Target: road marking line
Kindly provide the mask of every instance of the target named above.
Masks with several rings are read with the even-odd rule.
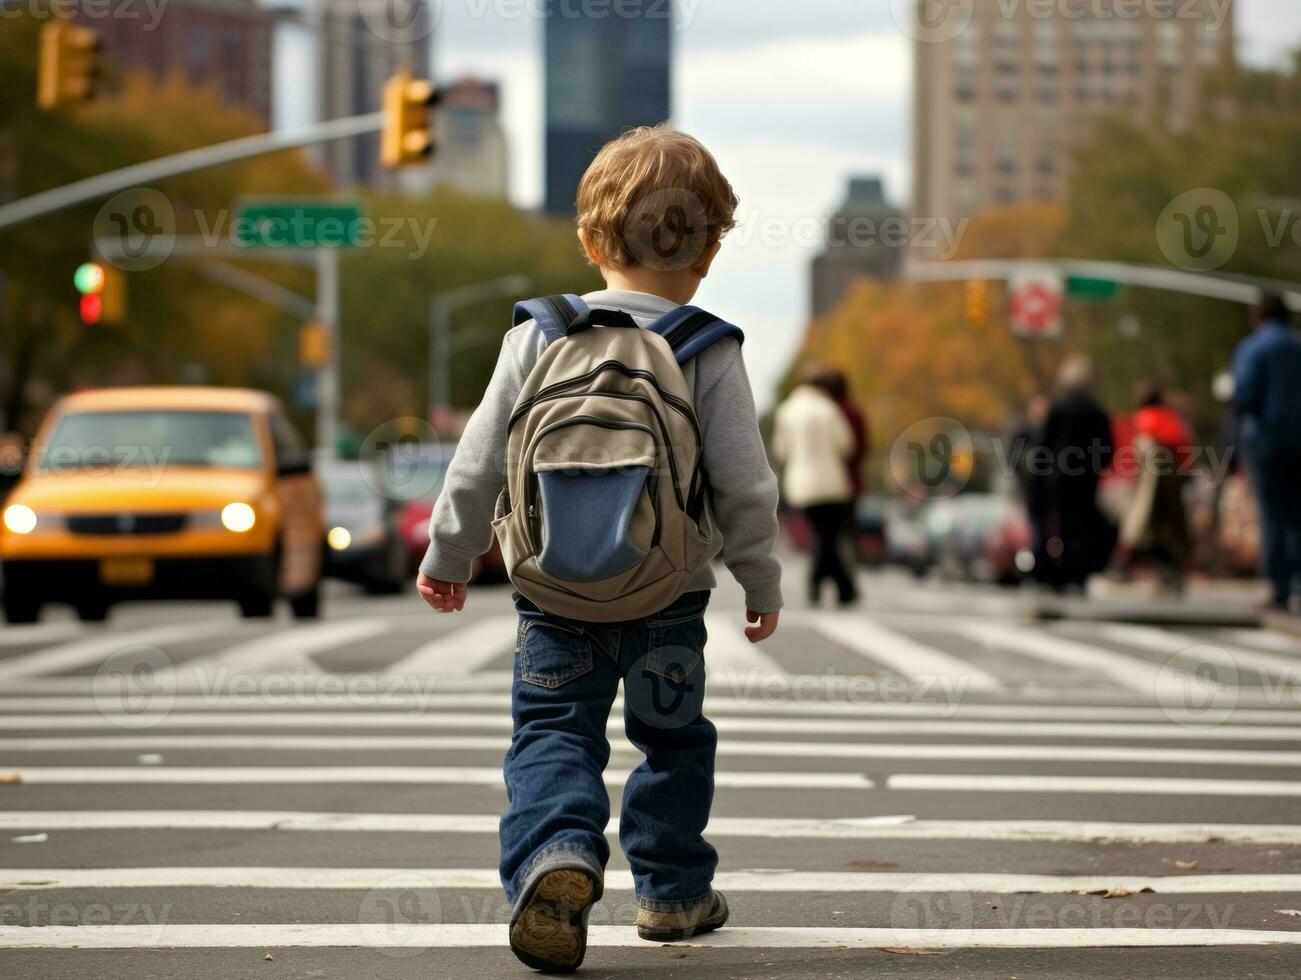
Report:
[[[965,623],[960,630],[967,636],[990,647],[1006,649],[1041,660],[1102,674],[1123,687],[1151,696],[1169,695],[1177,698],[1185,695],[1182,685],[1176,684],[1174,678],[1161,676],[1161,666],[1134,657],[1112,652],[1090,645],[1070,641],[1048,633],[1002,623]]]
[[[914,681],[942,679],[947,690],[992,689],[1006,686],[1000,679],[972,664],[885,627],[866,616],[840,613],[824,613],[813,620],[811,625],[824,635],[862,657],[884,665],[892,672]]]
[[[1225,636],[1241,644],[1296,657],[1301,656],[1301,637],[1283,633],[1265,630],[1235,630],[1226,632]]]
[[[880,690],[880,681],[866,675],[828,674],[788,674],[765,680],[761,697],[779,701],[821,697],[845,701],[846,693],[864,700],[890,699],[891,694]],[[1053,687],[1038,683],[1032,689],[1035,698],[1059,701],[1065,706],[1097,705],[1099,710],[1155,703],[1150,696],[1145,698],[1125,688],[1082,690],[1077,687]],[[102,688],[89,676],[25,677],[20,683],[5,684],[5,692],[12,694],[91,694]],[[469,676],[440,678],[433,694],[490,692],[508,694],[513,683],[510,671],[482,670]],[[324,674],[329,683],[344,687],[355,681],[372,685],[380,683],[411,689],[430,688],[430,676],[405,676],[371,672]],[[318,677],[248,672],[254,680],[272,682],[264,686],[283,691],[302,691],[319,682]],[[1282,699],[1277,692],[1246,688],[1238,689],[1234,699],[1238,707],[1276,708]],[[744,680],[733,690],[726,675],[711,681],[714,694],[733,694],[749,699],[755,698],[754,683]],[[215,685],[211,679],[187,679],[179,673],[174,689],[179,693],[211,694]]]
[[[1130,794],[1287,797],[1301,796],[1301,782],[1278,780],[1192,779],[1143,776],[1138,777],[1066,776],[992,774],[894,774],[887,777],[886,787],[893,790],[921,790],[989,792],[1064,793],[1101,793]]]
[[[926,873],[741,870],[718,872],[713,885],[729,892],[834,892],[838,893],[899,892],[950,893],[954,892],[1060,894],[1113,890],[1136,893],[1147,890],[1162,894],[1239,894],[1301,892],[1301,874],[1249,874],[1141,876],[1089,876],[962,872]],[[0,889],[36,891],[63,889],[158,888],[223,888],[341,890],[426,887],[439,889],[500,890],[498,869],[451,868],[245,867],[219,866],[193,867],[162,866],[134,868],[0,869]],[[633,891],[631,871],[607,871],[604,881],[605,890]]]
[[[712,720],[723,734],[970,735],[1107,739],[1294,742],[1301,734],[1298,726],[1249,725],[1137,724],[1107,722],[1075,723],[895,719],[883,720],[775,718],[719,716]],[[511,731],[510,715],[490,712],[401,714],[393,712],[284,712],[248,711],[186,712],[137,713],[0,715],[0,730],[184,729],[249,729],[338,728],[345,724],[351,728],[408,729],[456,729]],[[612,717],[609,732],[621,732],[621,722]]]
[[[23,784],[42,785],[93,784],[138,785],[161,784],[246,785],[283,784],[408,783],[450,785],[502,786],[503,778],[501,767],[338,766],[252,767],[26,767],[10,770]],[[866,775],[850,772],[741,772],[716,773],[715,785],[728,788],[871,789],[874,784]],[[607,785],[622,786],[628,774],[612,771],[604,774]]]
[[[1065,842],[1218,843],[1289,846],[1301,845],[1301,825],[1152,823],[1043,820],[918,820],[908,814],[844,819],[711,817],[707,833],[716,837],[770,838],[1001,841],[1005,842]],[[7,830],[80,831],[145,830],[215,830],[388,833],[461,833],[497,835],[501,814],[423,814],[242,810],[108,810],[76,810],[72,811],[0,811],[0,828]],[[606,826],[608,835],[618,835],[618,817]]]
[[[504,924],[429,924],[353,923],[333,924],[301,923],[285,924],[191,924],[84,926],[0,927],[0,948],[18,949],[269,948],[317,947],[426,948],[454,948],[505,947]],[[674,945],[688,947],[750,948],[1037,948],[1202,947],[1301,944],[1301,932],[1225,929],[1092,928],[1001,929],[777,928],[732,927]],[[633,927],[593,926],[587,934],[589,947],[648,947]]]
[[[722,693],[706,694],[706,712],[719,715],[824,716],[860,719],[911,717],[938,719],[1080,721],[1135,721],[1204,723],[1205,715],[1171,708],[1102,705],[1001,704],[961,702],[830,702],[801,698],[791,701],[776,701],[757,695],[735,697]],[[405,689],[392,693],[368,679],[325,674],[324,691],[295,693],[272,686],[267,691],[196,694],[173,693],[160,683],[159,693],[172,711],[253,711],[326,709],[337,710],[340,718],[363,717],[367,711],[433,712],[444,709],[508,712],[511,701],[509,693],[441,693],[436,687],[419,694]],[[112,705],[111,693],[105,691],[98,695],[0,696],[0,713],[39,712],[92,712]],[[1301,724],[1301,709],[1233,708],[1230,718],[1237,723]],[[615,699],[613,715],[622,713],[622,697]]]
[[[1219,643],[1213,640],[1202,640],[1152,627],[1120,624],[1107,624],[1096,628],[1099,635],[1115,642],[1163,654],[1189,663],[1204,662],[1226,667],[1236,672],[1244,667],[1296,683],[1301,676],[1301,663],[1292,662],[1272,654],[1248,650]],[[1230,693],[1237,685],[1233,677],[1225,680]]]
[[[38,643],[53,639],[62,639],[82,632],[78,624],[69,622],[65,623],[56,622],[35,624],[7,625],[0,632],[0,647],[15,646],[30,643]]]
[[[364,619],[349,619],[295,626],[276,630],[222,651],[184,662],[176,667],[174,673],[194,678],[200,685],[205,678],[219,682],[223,674],[272,673],[280,671],[315,674],[322,673],[312,654],[368,640],[390,631],[391,622],[379,617]]]
[[[806,758],[833,758],[1142,763],[1165,765],[1212,765],[1301,767],[1301,751],[1275,751],[1051,745],[848,743],[724,740],[718,744],[719,755]],[[509,744],[508,737],[488,735],[171,735],[151,734],[143,735],[66,736],[0,738],[0,751],[34,752],[155,750],[160,751],[240,750],[341,752],[347,751],[488,751],[499,755]],[[617,741],[611,747],[615,753],[629,754],[638,751],[625,742]]]
[[[117,652],[133,646],[158,646],[201,640],[223,632],[236,631],[243,628],[239,621],[214,621],[169,625],[129,631],[104,631],[62,644],[44,648],[19,656],[0,661],[0,681],[40,674],[53,674],[81,667],[104,659]],[[90,678],[57,678],[88,684]]]
[[[705,620],[707,638],[704,653],[707,683],[715,683],[722,680],[730,686],[743,686],[766,682],[773,678],[784,679],[788,674],[780,664],[747,639],[733,617],[718,613],[706,613]]]
[[[513,615],[500,615],[486,618],[441,636],[417,648],[386,667],[385,671],[410,675],[430,675],[463,677],[472,674],[487,663],[513,649],[517,630],[518,618]]]

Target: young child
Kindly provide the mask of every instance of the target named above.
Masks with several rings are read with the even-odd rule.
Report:
[[[660,612],[627,623],[581,622],[553,615],[516,593],[520,621],[512,697],[513,737],[503,765],[509,804],[500,826],[500,875],[512,908],[510,944],[523,963],[548,972],[576,970],[585,954],[588,911],[601,896],[610,806],[602,775],[610,755],[605,725],[621,679],[625,685],[625,733],[646,759],[627,777],[620,815],[620,842],[631,867],[639,906],[637,924],[640,937],[660,942],[684,939],[723,926],[729,913],[723,896],[710,888],[718,854],[703,838],[714,791],[715,727],[703,716],[705,609],[715,581],[708,560],[699,563],[683,594]],[[581,297],[588,308],[628,314],[640,329],[692,300],[733,224],[737,198],[709,152],[695,139],[663,126],[632,130],[604,147],[584,176],[578,194],[578,237],[589,261],[598,267],[608,288]],[[745,591],[748,640],[756,644],[775,633],[781,604],[780,567],[775,557],[777,485],[765,454],[739,342],[728,336],[682,366],[694,404],[713,523],[721,536],[722,559]],[[430,545],[418,578],[418,592],[433,609],[446,613],[463,609],[472,560],[491,546],[495,501],[505,482],[508,425],[524,382],[547,345],[534,320],[508,331],[488,389],[465,429],[430,523]]]

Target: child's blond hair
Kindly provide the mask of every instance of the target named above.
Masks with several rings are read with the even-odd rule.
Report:
[[[580,182],[577,201],[578,225],[588,246],[601,265],[618,269],[637,264],[664,271],[689,268],[734,226],[738,199],[711,153],[695,138],[664,125],[632,129],[606,145],[598,154]]]

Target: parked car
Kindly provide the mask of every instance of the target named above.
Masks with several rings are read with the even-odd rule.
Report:
[[[456,448],[454,444],[412,444],[396,446],[388,455],[382,465],[382,473],[391,498],[402,501],[397,518],[398,534],[406,549],[409,575],[415,573],[429,546],[428,526],[436,500],[442,489],[446,472]],[[475,561],[471,581],[500,583],[509,580],[504,560],[495,537],[487,552]]]
[[[1021,504],[1013,495],[1001,493],[966,493],[933,505],[928,521],[934,543],[937,563],[944,577],[971,582],[1017,584],[1033,569],[1030,528]]]
[[[276,399],[265,393],[245,389],[136,387],[98,390],[64,397],[55,405],[39,431],[25,473],[4,504],[0,548],[5,584],[2,606],[10,623],[33,622],[46,602],[69,602],[83,621],[103,620],[112,604],[130,598],[234,599],[246,617],[270,616],[277,597],[286,597],[296,617],[318,616],[323,534],[321,494],[307,452]]]
[[[362,585],[369,594],[391,594],[401,591],[408,576],[406,547],[399,533],[397,504],[385,495],[376,460],[338,460],[324,464],[319,472],[325,498],[326,530],[325,575]]]

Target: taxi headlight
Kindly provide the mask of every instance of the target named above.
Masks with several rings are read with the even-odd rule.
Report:
[[[5,508],[3,515],[3,522],[6,529],[11,532],[18,535],[25,535],[33,531],[37,524],[37,514],[29,507],[22,504],[15,504]]]
[[[221,523],[227,530],[237,533],[242,533],[251,530],[256,522],[256,513],[250,505],[242,502],[232,502],[223,507],[220,516]]]

